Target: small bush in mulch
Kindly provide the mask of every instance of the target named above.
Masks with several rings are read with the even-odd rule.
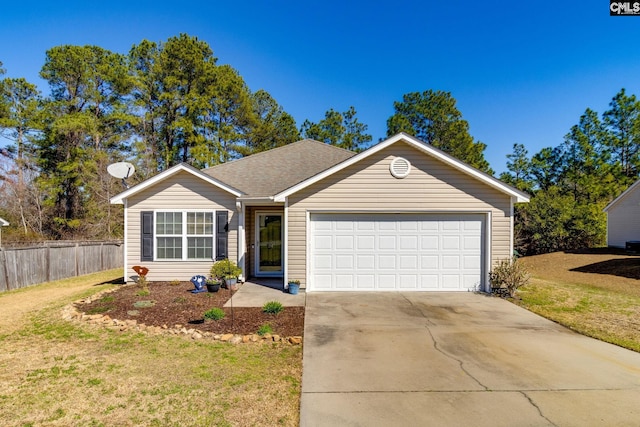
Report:
[[[212,320],[216,321],[221,320],[226,316],[226,313],[222,309],[218,307],[215,307],[208,310],[204,313],[204,320]]]
[[[266,303],[265,303],[262,308],[263,312],[276,315],[284,310],[283,304],[278,301],[270,301]]]
[[[258,335],[263,336],[267,334],[268,332],[269,334],[273,333],[273,330],[270,324],[266,324],[262,325],[258,328],[257,333]]]
[[[133,320],[146,325],[172,328],[178,325],[216,334],[230,333],[247,335],[256,333],[262,325],[269,324],[272,328],[273,332],[282,336],[302,336],[304,327],[304,307],[288,307],[276,316],[263,312],[263,307],[223,307],[236,291],[224,290],[213,293],[206,292],[194,294],[190,292],[195,287],[189,282],[182,282],[178,285],[167,282],[154,282],[150,288],[150,294],[142,298],[137,294],[140,289],[136,284],[123,285],[108,295],[114,298],[107,305],[99,299],[87,304],[75,304],[78,310],[87,313],[97,309],[103,314],[119,320]],[[204,322],[204,313],[214,307],[220,308],[225,314],[224,318],[214,322]],[[151,307],[135,307],[142,300],[155,302]]]

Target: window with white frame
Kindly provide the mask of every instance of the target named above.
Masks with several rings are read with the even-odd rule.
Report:
[[[200,212],[174,211],[162,212],[158,211],[156,215],[155,237],[156,241],[156,259],[179,260],[213,260],[214,223],[213,212]]]

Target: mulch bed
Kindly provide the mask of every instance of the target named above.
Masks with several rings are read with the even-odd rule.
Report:
[[[133,320],[146,325],[173,328],[177,325],[215,334],[223,334],[227,333],[247,335],[256,333],[261,326],[269,324],[275,334],[283,336],[302,336],[304,325],[304,307],[286,307],[277,315],[264,313],[261,307],[237,307],[231,308],[222,306],[232,297],[232,291],[223,288],[214,293],[205,292],[196,294],[189,292],[195,288],[190,282],[181,282],[177,285],[166,282],[152,282],[149,286],[150,295],[140,295],[141,288],[137,285],[125,285],[95,301],[85,304],[76,304],[77,309],[87,314],[103,314],[119,320]],[[225,318],[218,321],[204,321],[203,313],[214,307],[220,307],[226,312]],[[153,305],[146,307],[144,301],[151,301]]]

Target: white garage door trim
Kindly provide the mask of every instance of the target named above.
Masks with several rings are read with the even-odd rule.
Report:
[[[489,247],[488,214],[476,212],[417,213],[349,212],[308,212],[309,255],[307,291],[457,291],[484,290],[487,254]]]

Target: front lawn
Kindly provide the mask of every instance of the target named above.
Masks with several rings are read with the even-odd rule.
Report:
[[[115,331],[78,322],[66,322],[59,317],[63,306],[79,298],[113,286],[107,282],[116,278],[121,271],[111,271],[110,280],[102,273],[82,277],[81,283],[63,281],[0,295],[0,412],[0,425],[5,426],[215,426],[298,425],[302,366],[302,347],[271,343],[231,344],[191,340],[181,337],[144,335],[139,333]]]
[[[633,350],[640,352],[640,257],[627,255],[623,253],[602,250],[583,253],[565,253],[561,252],[527,257],[521,259],[532,275],[530,284],[520,289],[514,303],[583,334]]]

